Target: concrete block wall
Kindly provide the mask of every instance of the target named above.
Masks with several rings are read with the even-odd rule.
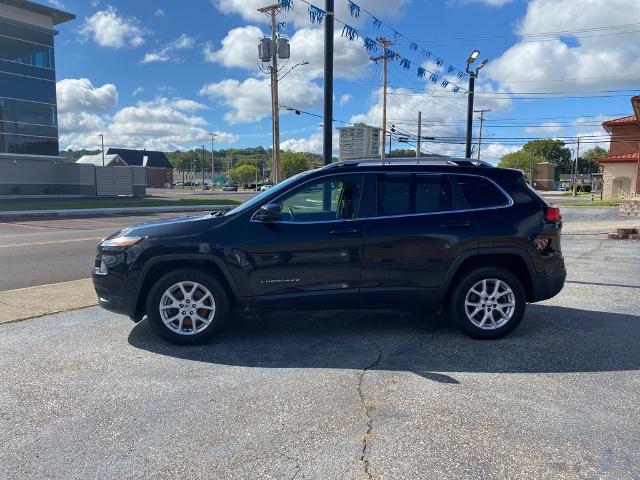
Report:
[[[640,217],[640,197],[633,197],[622,200],[619,209],[619,215],[623,216],[627,216]]]
[[[614,198],[614,180],[617,178],[630,178],[630,189],[627,195],[630,193],[636,192],[637,174],[637,164],[632,162],[627,163],[609,163],[605,164],[603,174],[603,199],[615,199],[620,198],[619,194]]]
[[[16,157],[0,157],[0,195],[83,195],[96,196],[95,175],[95,166],[67,163],[60,159],[14,156]]]

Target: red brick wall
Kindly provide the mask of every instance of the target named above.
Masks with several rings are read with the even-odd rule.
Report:
[[[634,153],[640,151],[640,124],[632,125],[610,126],[612,136],[611,138],[609,155],[616,155],[630,153]]]

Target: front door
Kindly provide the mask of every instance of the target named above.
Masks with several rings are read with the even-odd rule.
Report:
[[[272,202],[279,205],[282,217],[280,221],[263,222],[252,219],[246,228],[243,238],[243,277],[250,296],[298,297],[308,299],[325,299],[332,294],[350,303],[357,299],[363,250],[363,220],[358,218],[364,182],[364,175],[332,175],[317,179],[313,179]]]

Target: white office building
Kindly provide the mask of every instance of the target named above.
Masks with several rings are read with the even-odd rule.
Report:
[[[339,160],[371,158],[380,156],[380,129],[376,127],[370,126],[362,123],[358,123],[352,126],[339,128]]]

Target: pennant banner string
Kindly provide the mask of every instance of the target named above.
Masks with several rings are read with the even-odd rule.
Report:
[[[446,79],[440,74],[431,71],[385,46],[382,47],[385,56],[389,61],[399,60],[399,66],[405,70],[410,70],[413,65],[417,68],[417,78],[425,78],[428,74],[428,80],[432,83],[439,83],[444,90],[451,86],[451,92],[456,93],[462,91],[466,93],[465,89]],[[362,10],[374,19],[374,27],[378,28],[383,25],[392,30],[395,39],[404,36],[370,14],[367,10],[355,4],[352,0],[348,0],[349,10],[354,18],[359,17]],[[299,0],[308,5],[308,12],[311,23],[321,25],[327,12],[305,0]],[[351,41],[360,39],[359,30],[335,17],[335,21],[343,25],[341,36]],[[365,36],[362,40],[364,48],[370,53],[377,53],[381,46],[380,41]],[[421,47],[415,42],[411,41],[409,49],[416,53],[420,47],[422,56],[429,58],[433,53]],[[279,5],[286,10],[294,9],[293,0],[279,0]],[[439,68],[444,68],[445,61],[437,56],[434,62]],[[445,69],[449,75],[457,70],[452,64]],[[460,79],[464,78],[465,74],[458,70],[455,76]]]

